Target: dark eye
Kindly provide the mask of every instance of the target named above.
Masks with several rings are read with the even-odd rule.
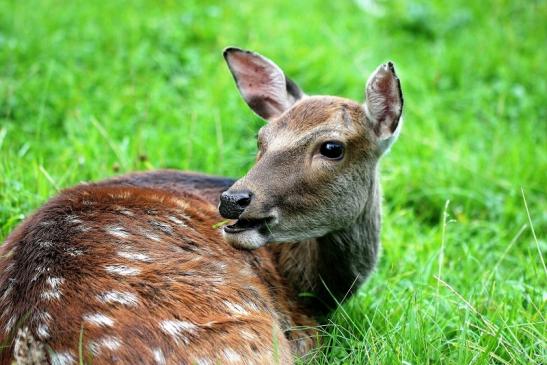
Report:
[[[330,159],[340,159],[343,157],[344,151],[344,146],[342,143],[335,141],[327,141],[322,144],[320,148],[320,153],[324,156]]]

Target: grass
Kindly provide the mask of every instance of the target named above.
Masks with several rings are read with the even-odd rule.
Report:
[[[309,93],[339,95],[361,100],[366,77],[379,64],[390,58],[396,62],[405,93],[405,127],[400,139],[382,163],[384,195],[383,257],[375,275],[352,300],[340,308],[322,328],[325,344],[315,352],[311,363],[446,364],[547,364],[546,323],[547,274],[543,258],[546,252],[547,118],[546,3],[541,1],[328,1],[216,2],[208,1],[160,2],[7,0],[0,2],[0,238],[4,238],[22,219],[59,190],[85,180],[96,180],[131,171],[167,167],[240,177],[253,163],[255,134],[262,122],[245,107],[223,62],[220,51],[229,44],[256,50],[273,59]]]

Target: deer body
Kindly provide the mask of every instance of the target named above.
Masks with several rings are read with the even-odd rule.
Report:
[[[266,251],[242,251],[229,246],[212,226],[221,220],[215,204],[200,196],[182,191],[187,185],[179,186],[172,180],[170,190],[161,187],[161,179],[166,177],[182,179],[195,176],[172,172],[132,176],[125,180],[79,186],[66,191],[48,203],[14,232],[2,247],[2,255],[9,258],[0,263],[3,298],[1,305],[3,339],[19,324],[29,328],[38,340],[47,344],[54,352],[52,359],[58,363],[76,363],[79,358],[79,340],[82,333],[84,361],[96,363],[178,363],[201,364],[230,363],[287,363],[291,360],[290,327],[314,325],[298,307],[285,282],[275,270],[272,258]],[[149,187],[131,186],[139,177],[159,182],[160,188],[145,180]],[[293,340],[296,351],[309,347],[307,338]]]
[[[18,328],[26,328],[48,351],[53,364],[76,364],[80,359],[98,364],[114,363],[199,364],[232,363],[256,364],[291,363],[294,357],[305,355],[315,344],[314,316],[325,313],[357,288],[374,267],[378,253],[380,222],[380,196],[376,162],[396,137],[402,104],[399,85],[392,68],[385,65],[374,73],[367,87],[366,106],[338,97],[307,97],[272,62],[256,54],[231,48],[224,53],[241,93],[253,110],[270,122],[259,134],[259,152],[256,165],[239,181],[171,171],[134,174],[94,184],[85,184],[63,191],[20,225],[0,248],[0,342],[4,344],[0,364],[8,364],[12,359],[14,340]],[[220,202],[220,213],[235,222],[221,229],[213,228],[222,218],[216,209]],[[315,298],[304,299],[297,296],[302,291],[315,293]]]

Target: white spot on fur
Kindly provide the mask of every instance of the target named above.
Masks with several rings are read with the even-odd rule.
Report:
[[[158,242],[160,241],[160,238],[156,235],[153,233],[148,231],[144,231],[143,233],[145,237],[149,239],[150,240]]]
[[[47,324],[43,324],[38,325],[36,332],[38,337],[42,340],[45,340],[49,338],[49,328]]]
[[[5,301],[12,291],[13,289],[13,283],[10,283],[7,287],[7,288],[4,292],[0,298],[0,299],[2,302]]]
[[[52,320],[52,316],[47,312],[37,312],[35,315],[35,321],[39,322],[48,323]]]
[[[88,347],[91,352],[96,356],[100,354],[102,349],[106,349],[112,351],[116,350],[120,348],[122,344],[120,340],[116,337],[112,336],[107,336],[96,341],[89,342]]]
[[[74,228],[81,232],[87,232],[91,230],[91,227],[86,226],[83,224],[80,225]]]
[[[129,233],[122,227],[118,226],[111,226],[106,228],[106,232],[111,235],[120,238],[127,238],[129,237]]]
[[[45,291],[41,293],[41,298],[45,300],[60,299],[61,295],[60,285],[64,282],[64,278],[48,277],[46,280],[46,284],[48,284],[50,288],[50,289]]]
[[[210,365],[214,363],[210,360],[206,358],[200,357],[202,358],[197,358],[195,361],[196,365]]]
[[[114,323],[113,319],[103,314],[99,313],[94,313],[92,314],[87,314],[83,316],[83,320],[92,324],[100,326],[112,327]]]
[[[121,345],[121,343],[119,339],[115,337],[111,336],[108,336],[103,339],[102,338],[101,344],[102,342],[103,346],[110,350],[114,350],[118,349]]]
[[[151,239],[153,241],[159,242],[160,240],[160,238],[154,234],[152,233],[147,233],[146,236],[146,238]]]
[[[5,325],[5,333],[9,333],[11,331],[17,320],[17,318],[16,316],[12,316]]]
[[[36,332],[38,337],[42,340],[46,340],[50,337],[49,328],[49,323],[50,323],[52,319],[51,315],[47,312],[38,312],[34,314],[33,323],[37,323]]]
[[[78,249],[73,247],[70,247],[65,250],[65,251],[69,256],[73,256],[74,257],[83,255],[83,251],[82,249]]]
[[[223,304],[229,309],[232,314],[241,315],[247,315],[250,313],[244,309],[241,305],[227,301],[223,301]]]
[[[241,356],[231,348],[225,348],[223,351],[224,356],[227,361],[230,362],[240,362],[241,360]]]
[[[119,213],[126,216],[133,217],[134,215],[135,214],[131,211],[127,209],[121,209],[120,208]]]
[[[260,310],[257,305],[253,302],[249,302],[245,304],[247,305],[246,306],[252,310],[253,311],[260,311]]]
[[[53,289],[55,290],[48,290],[41,293],[40,296],[43,300],[56,300],[60,299],[61,295],[61,291],[59,290]]]
[[[34,274],[32,279],[31,280],[32,282],[38,280],[39,277],[43,274],[52,270],[48,267],[46,267],[39,265],[38,265],[35,270],[35,274]]]
[[[166,364],[166,360],[162,351],[160,348],[157,348],[153,350],[153,356],[156,363],[156,364],[161,365],[162,365]]]
[[[212,276],[214,277],[210,277],[208,281],[210,284],[219,285],[223,283],[224,283],[224,278],[221,276]]]
[[[174,216],[168,216],[168,219],[172,222],[178,225],[180,225],[184,227],[186,227],[186,225],[183,221],[179,219]]]
[[[49,284],[52,289],[58,289],[60,285],[64,282],[64,278],[50,277],[49,276],[46,280],[46,283]]]
[[[149,262],[153,261],[149,256],[141,253],[135,252],[136,253],[124,251],[118,251],[118,255],[121,257],[131,260],[143,261],[144,262]]]
[[[67,222],[74,224],[79,224],[84,222],[82,220],[77,217],[79,216],[73,215],[68,215],[65,217]]]
[[[51,248],[53,246],[53,242],[49,241],[38,241],[38,246],[40,246],[42,248]]]
[[[146,230],[143,230],[141,231],[142,235],[151,240],[158,242],[160,241],[160,237],[155,234],[151,232]]]
[[[110,291],[97,296],[99,300],[104,303],[116,303],[129,306],[136,306],[138,302],[137,296],[129,292]]]
[[[75,362],[75,357],[72,353],[68,352],[55,352],[51,354],[51,364],[54,365],[67,365],[74,364]]]
[[[160,323],[160,327],[162,331],[174,337],[176,341],[181,340],[188,345],[189,341],[187,336],[186,333],[190,334],[194,332],[198,327],[192,323],[187,321],[173,320],[165,320]]]
[[[132,267],[130,267],[122,265],[105,265],[105,270],[110,273],[119,275],[124,276],[134,276],[139,274],[140,273],[140,269]]]
[[[217,271],[222,272],[220,273],[225,273],[227,266],[227,264],[221,261],[217,261],[213,263],[213,265]]]
[[[101,352],[101,348],[99,344],[98,343],[94,341],[90,341],[87,346],[90,352],[95,356],[99,356]]]
[[[43,273],[51,271],[49,267],[40,266],[40,265],[36,267],[35,271],[39,273]]]
[[[156,221],[152,221],[149,223],[153,226],[166,234],[171,235],[173,232],[172,227],[162,222]]]

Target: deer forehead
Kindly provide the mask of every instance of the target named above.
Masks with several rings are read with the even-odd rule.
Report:
[[[259,132],[259,139],[267,144],[268,149],[281,149],[293,144],[303,144],[310,138],[324,136],[334,139],[346,139],[354,137],[365,132],[365,112],[363,106],[351,100],[332,96],[312,96],[300,100],[290,109],[278,118],[272,121]]]

